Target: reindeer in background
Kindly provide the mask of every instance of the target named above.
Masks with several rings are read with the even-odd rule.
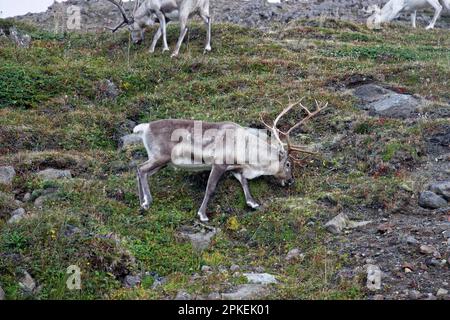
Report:
[[[225,172],[231,172],[240,183],[243,189],[247,205],[254,209],[258,208],[259,204],[254,200],[249,190],[248,181],[263,175],[275,176],[280,182],[282,186],[291,185],[295,182],[292,172],[294,159],[293,153],[312,153],[300,146],[292,145],[289,134],[327,107],[327,104],[321,105],[316,101],[316,111],[311,111],[299,102],[286,107],[277,117],[271,127],[262,120],[272,134],[272,142],[268,142],[266,130],[262,130],[265,134],[256,134],[255,129],[245,128],[233,122],[206,122],[191,120],[161,120],[138,125],[134,128],[133,132],[141,136],[148,155],[148,161],[138,166],[137,173],[139,196],[142,209],[147,210],[153,201],[147,179],[168,165],[191,171],[210,171],[205,195],[198,214],[202,222],[209,221],[206,213],[208,202],[216,187],[219,180]],[[286,132],[281,131],[276,127],[279,121],[289,110],[298,105],[306,112],[305,117]]]
[[[434,8],[435,12],[434,17],[426,29],[433,29],[442,11],[443,6],[450,11],[450,0],[390,0],[381,9],[377,5],[371,6],[367,12],[374,12],[367,20],[367,26],[372,29],[374,28],[379,29],[382,23],[390,22],[399,16],[400,12],[411,12],[411,20],[413,28],[416,28],[416,22],[417,10],[429,7]]]
[[[159,28],[155,34],[149,51],[153,53],[157,43],[161,36],[163,37],[163,51],[169,51],[167,40],[167,24],[173,21],[179,21],[180,25],[180,34],[175,48],[171,56],[172,57],[178,56],[180,48],[188,30],[187,24],[189,18],[196,14],[198,14],[207,26],[207,38],[204,53],[211,51],[211,19],[209,11],[209,0],[145,0],[142,4],[137,0],[131,17],[128,16],[123,6],[122,2],[118,2],[114,0],[107,0],[116,6],[122,14],[123,21],[119,25],[114,28],[109,28],[114,32],[124,26],[128,26],[134,43],[140,43],[144,38],[144,31],[147,26],[151,26],[159,21]]]

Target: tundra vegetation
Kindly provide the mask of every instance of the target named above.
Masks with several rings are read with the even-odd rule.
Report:
[[[368,295],[363,278],[349,279],[337,276],[342,268],[352,263],[351,258],[330,245],[334,236],[325,231],[323,224],[340,212],[351,212],[364,219],[366,213],[391,210],[405,192],[419,192],[423,186],[410,175],[427,160],[426,138],[447,123],[440,116],[404,120],[369,116],[346,89],[357,81],[378,81],[407,92],[418,94],[439,105],[449,101],[450,39],[446,31],[417,29],[393,24],[380,31],[369,30],[363,25],[331,20],[300,20],[274,29],[271,33],[225,24],[213,24],[214,51],[203,56],[204,26],[194,23],[177,60],[159,51],[149,56],[147,38],[145,45],[128,47],[128,33],[51,34],[26,25],[14,23],[19,29],[31,34],[33,41],[30,49],[19,48],[0,36],[0,165],[13,165],[17,174],[11,186],[0,186],[0,283],[8,299],[144,299],[173,298],[181,289],[193,296],[205,297],[212,292],[226,292],[247,280],[228,269],[232,265],[239,265],[242,271],[263,269],[280,280],[271,287],[268,298],[315,299],[357,299]],[[320,158],[306,157],[294,170],[297,182],[289,188],[278,187],[269,177],[249,182],[253,195],[264,206],[256,213],[247,207],[239,182],[234,179],[222,179],[208,208],[210,225],[221,229],[206,250],[198,251],[188,242],[180,241],[178,234],[184,227],[193,225],[203,196],[208,175],[167,169],[150,178],[155,201],[148,212],[140,213],[134,166],[145,157],[145,148],[140,144],[119,148],[120,137],[130,133],[134,124],[166,118],[185,118],[212,121],[233,121],[243,125],[263,128],[258,116],[264,111],[273,118],[293,99],[302,97],[311,105],[316,97],[329,102],[328,110],[291,137],[297,142],[314,145],[323,153]],[[29,192],[32,200],[23,204],[28,216],[15,224],[6,223],[10,213],[18,205],[7,196],[12,194],[20,201]],[[70,169],[73,178],[45,181],[34,173],[47,168]],[[71,265],[80,266],[82,273],[82,290],[68,290],[66,268]],[[18,284],[23,270],[32,275],[39,288],[26,295]],[[131,288],[122,285],[125,275],[143,273],[141,284]],[[49,190],[56,190],[40,210],[32,201]],[[168,43],[175,43],[179,33],[178,26],[168,26]],[[303,254],[303,259],[285,260],[286,254],[295,247]],[[106,79],[117,86],[117,95],[108,95]],[[296,122],[294,111],[284,119],[286,128]],[[156,274],[166,280],[155,287]],[[201,272],[203,265],[211,266],[213,272]],[[13,21],[1,20],[0,27],[11,25]]]

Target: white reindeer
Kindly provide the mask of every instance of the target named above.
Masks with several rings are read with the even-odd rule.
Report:
[[[411,12],[411,20],[413,28],[416,28],[416,22],[417,10],[429,7],[433,7],[435,11],[434,17],[426,29],[433,29],[441,13],[444,6],[447,10],[450,10],[450,0],[390,0],[381,9],[376,5],[369,8],[370,11],[376,11],[367,20],[367,24],[369,28],[380,28],[381,23],[390,22],[399,16],[400,12]]]
[[[174,51],[170,57],[176,57],[179,53],[181,45],[188,30],[187,25],[188,19],[197,13],[207,26],[207,38],[204,53],[211,51],[211,19],[209,11],[209,0],[146,0],[140,6],[138,0],[137,1],[132,17],[128,17],[122,4],[114,0],[106,0],[117,6],[122,14],[123,20],[117,27],[110,29],[114,32],[123,26],[128,25],[134,43],[140,43],[144,38],[144,31],[147,26],[151,26],[159,21],[159,28],[155,34],[149,51],[153,54],[157,43],[161,36],[163,37],[163,51],[169,51],[166,32],[167,28],[167,24],[173,21],[179,21],[180,25],[180,35]]]
[[[253,199],[248,186],[248,180],[265,175],[272,175],[279,179],[282,186],[291,185],[294,181],[292,173],[292,152],[299,152],[312,153],[299,146],[291,145],[289,137],[290,133],[323,110],[328,104],[322,106],[317,103],[317,109],[312,112],[302,105],[300,101],[295,104],[291,104],[279,114],[272,126],[265,125],[272,131],[273,143],[267,140],[267,135],[256,135],[255,129],[245,128],[235,123],[229,122],[214,123],[189,120],[161,120],[138,125],[134,128],[133,132],[141,136],[148,155],[149,160],[137,167],[138,188],[141,208],[147,210],[153,201],[148,184],[148,177],[156,173],[168,165],[192,171],[210,171],[205,196],[198,212],[201,222],[209,221],[206,213],[208,201],[215,190],[219,180],[225,172],[230,171],[241,184],[243,189],[247,205],[255,209],[260,205]],[[281,132],[277,127],[278,121],[296,105],[300,105],[307,115],[286,132]],[[287,140],[282,142],[281,135]]]

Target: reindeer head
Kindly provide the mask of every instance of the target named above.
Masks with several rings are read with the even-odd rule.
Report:
[[[139,12],[140,6],[140,1],[138,0],[136,1],[132,16],[130,18],[127,14],[123,6],[123,1],[118,2],[114,0],[107,0],[116,6],[119,10],[122,16],[123,20],[120,24],[113,28],[109,28],[113,33],[125,26],[127,26],[131,34],[131,38],[134,43],[138,44],[142,42],[144,38],[144,33],[145,27],[147,22],[153,25],[154,21],[151,17],[148,19],[152,21],[147,21],[143,18]]]
[[[279,157],[279,164],[277,172],[274,175],[280,182],[282,186],[291,185],[295,182],[292,171],[293,169],[293,164],[298,161],[295,155],[299,153],[314,154],[316,153],[310,151],[299,145],[295,145],[291,143],[290,135],[293,131],[304,124],[319,113],[328,106],[328,103],[321,105],[316,99],[316,110],[312,112],[302,104],[303,97],[301,100],[286,107],[276,118],[271,126],[266,123],[261,114],[261,122],[271,131],[273,138],[275,138],[277,145]],[[278,129],[277,125],[281,118],[291,110],[294,106],[299,106],[306,114],[304,118],[293,126],[288,130],[284,132]]]

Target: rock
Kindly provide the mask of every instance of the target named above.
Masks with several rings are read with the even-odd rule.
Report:
[[[436,209],[440,208],[445,207],[447,206],[447,202],[445,199],[431,191],[425,191],[420,193],[419,198],[419,205],[424,208],[431,209]]]
[[[445,182],[434,184],[430,186],[430,191],[442,196],[448,201],[450,201],[450,181],[446,181],[448,182]]]
[[[421,101],[413,96],[406,94],[400,94],[394,91],[387,89],[375,84],[366,84],[356,88],[353,93],[356,97],[360,99],[362,109],[369,110],[372,114],[385,117],[400,118],[407,118],[416,113]]]
[[[415,290],[409,290],[408,293],[408,298],[412,300],[417,300],[421,297],[421,293],[419,291]]]
[[[278,282],[274,276],[270,274],[266,273],[244,273],[243,275],[246,277],[248,282],[254,284],[261,284],[265,285],[269,284],[273,284]]]
[[[207,300],[219,300],[221,299],[221,295],[220,294],[216,292],[214,292],[210,293],[207,297]]]
[[[5,293],[1,286],[0,287],[0,301],[5,300]]]
[[[325,224],[325,229],[331,233],[336,234],[340,234],[350,221],[348,217],[345,213],[342,213],[336,216]]]
[[[8,221],[9,224],[17,223],[18,222],[25,218],[26,214],[26,213],[25,209],[21,208],[15,210],[11,213],[11,217]]]
[[[19,47],[25,48],[29,48],[31,43],[31,36],[27,34],[17,30],[18,29],[14,26],[9,29],[9,39],[13,42]]]
[[[433,254],[438,251],[437,250],[436,248],[430,245],[421,245],[419,249],[420,251],[420,253],[425,254]]]
[[[99,100],[105,99],[114,100],[119,96],[120,92],[118,88],[115,83],[108,79],[104,79],[106,80],[99,81],[97,84],[97,99],[101,99]]]
[[[29,294],[33,293],[36,288],[36,283],[35,281],[27,271],[24,271],[23,276],[20,280],[19,282],[19,286],[21,287],[24,292],[24,293]]]
[[[182,290],[180,291],[179,291],[174,299],[175,300],[191,300],[192,298],[192,296],[190,294],[183,290]]]
[[[448,295],[448,290],[444,289],[445,288],[440,288],[437,292],[436,296],[438,297],[442,297]]]
[[[24,201],[22,202],[29,202],[32,198],[32,196],[30,192],[29,192],[25,194],[22,200]]]
[[[136,134],[129,134],[120,138],[119,146],[121,149],[125,149],[131,146],[138,145],[143,145],[142,140],[140,136]]]
[[[50,168],[37,172],[38,177],[39,177],[45,180],[53,180],[67,178],[72,178],[72,175],[70,170],[62,170]]]
[[[235,264],[230,267],[230,271],[234,273],[235,272],[236,272],[240,270],[240,266]]]
[[[167,278],[163,277],[156,276],[151,288],[154,289],[155,289],[163,285],[167,282]]]
[[[209,230],[204,229],[197,232],[191,228],[186,228],[178,233],[178,237],[182,240],[186,241],[190,241],[193,247],[197,251],[202,251],[208,249],[214,237],[218,231],[216,228],[212,228]]]
[[[257,266],[254,270],[258,273],[264,273],[265,270],[264,267],[260,266]]]
[[[53,201],[58,199],[59,198],[57,194],[55,193],[49,193],[51,194],[46,194],[39,197],[34,201],[34,206],[39,209],[42,209],[45,202],[48,201]]]
[[[124,280],[124,286],[127,288],[133,288],[139,285],[141,282],[142,281],[141,276],[137,275],[133,276],[134,275],[127,275]]]
[[[287,254],[285,258],[285,260],[289,262],[301,260],[305,257],[304,256],[300,251],[298,248],[293,248],[295,249],[290,250]]]
[[[418,240],[414,237],[412,236],[408,236],[406,239],[407,244],[412,245],[416,245],[418,244]]]
[[[222,293],[222,299],[227,300],[247,300],[258,299],[263,297],[268,294],[268,290],[266,286],[258,284],[244,284],[246,285],[241,285],[237,287],[237,288],[234,292],[228,293]]]
[[[376,265],[368,265],[367,268],[367,281],[366,286],[370,291],[374,291],[381,290],[381,272],[380,268]]]
[[[0,169],[0,184],[7,185],[11,185],[15,176],[16,176],[16,173],[13,167],[11,166],[1,166]]]
[[[450,230],[444,230],[446,231],[442,232],[442,234],[445,240],[446,239],[450,239]]]
[[[384,300],[384,296],[380,294],[377,294],[373,296],[373,300]]]
[[[212,268],[210,266],[204,265],[201,267],[201,272],[205,273],[209,273],[212,272]]]

